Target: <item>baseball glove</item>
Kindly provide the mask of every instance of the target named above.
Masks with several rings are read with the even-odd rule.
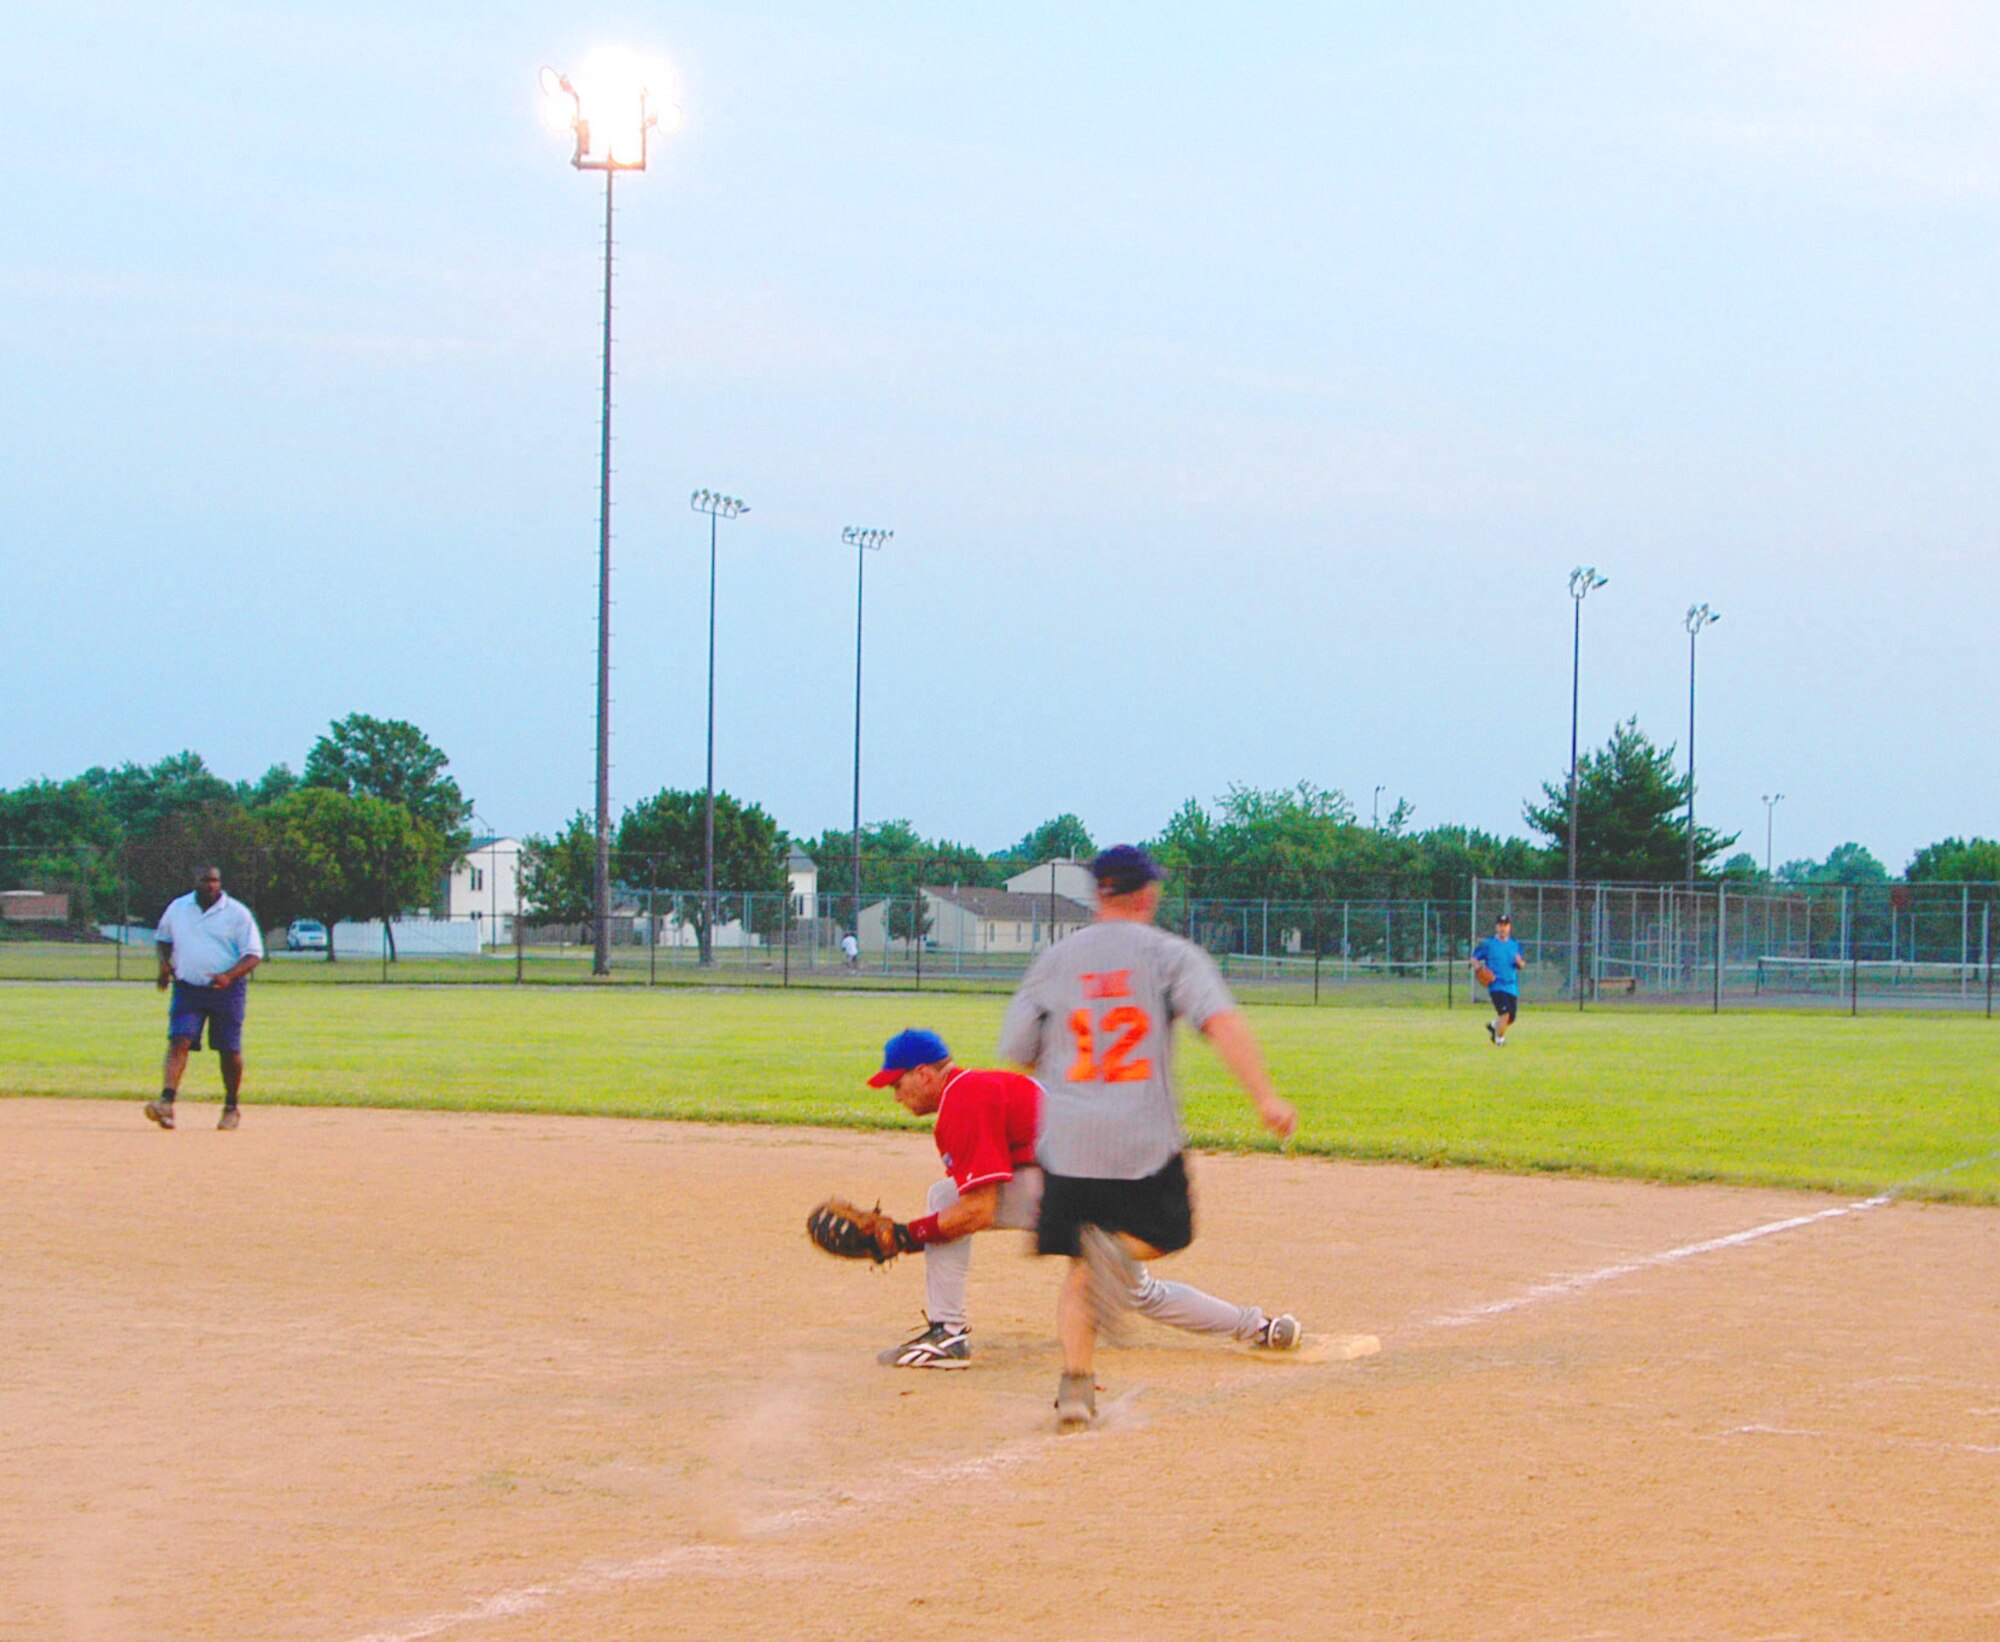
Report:
[[[879,1265],[919,1247],[905,1226],[880,1211],[879,1203],[875,1209],[863,1209],[841,1198],[831,1198],[814,1207],[805,1223],[810,1240],[825,1252],[846,1259],[869,1259]]]
[[[1482,963],[1476,966],[1474,972],[1477,982],[1482,986],[1490,987],[1495,979],[1495,972]]]

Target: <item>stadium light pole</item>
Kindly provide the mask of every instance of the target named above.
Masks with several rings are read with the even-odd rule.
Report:
[[[1701,631],[1721,618],[1707,603],[1689,606],[1684,622],[1689,636],[1688,810],[1687,823],[1687,882],[1691,887],[1695,881],[1695,713],[1696,641]]]
[[[744,501],[704,489],[692,493],[691,510],[710,516],[710,560],[706,788],[704,828],[704,917],[698,961],[700,967],[712,966],[712,943],[716,907],[714,873],[715,800],[714,763],[716,604],[717,582],[717,520],[723,516],[734,520],[751,509]]]
[[[1775,794],[1763,795],[1762,800],[1767,812],[1767,832],[1766,877],[1770,881],[1773,871],[1773,818],[1775,805],[1787,796],[1780,792]]]
[[[866,553],[880,550],[893,536],[893,530],[849,526],[843,529],[841,541],[855,547],[857,552],[857,612],[852,851],[852,883],[854,930],[858,941],[861,900],[861,831],[860,810],[863,605]]]
[[[1379,830],[1379,801],[1380,795],[1385,789],[1386,784],[1378,784],[1374,787],[1373,794],[1371,820],[1372,829]]]
[[[612,324],[614,181],[620,171],[644,171],[648,165],[650,133],[660,124],[642,66],[627,52],[596,54],[579,74],[582,90],[566,75],[546,66],[539,73],[550,127],[574,135],[573,167],[580,171],[602,171],[605,179],[605,221],[602,328],[599,564],[593,973],[602,976],[610,973],[609,699],[610,659]]]
[[[1580,933],[1577,894],[1579,841],[1578,758],[1580,686],[1580,622],[1582,603],[1591,592],[1606,585],[1609,579],[1599,574],[1594,566],[1578,566],[1571,571],[1568,584],[1573,603],[1572,694],[1571,737],[1567,799],[1568,840],[1567,863],[1570,910],[1570,950],[1569,989],[1581,1010],[1583,1000],[1580,989]]]

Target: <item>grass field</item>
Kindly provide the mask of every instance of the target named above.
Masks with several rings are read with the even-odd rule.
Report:
[[[1278,1081],[1304,1114],[1297,1150],[1361,1158],[1859,1191],[1895,1187],[1943,1199],[2000,1203],[2000,1033],[1986,1020],[1954,1018],[1529,1014],[1504,1052],[1490,1049],[1471,1011],[1251,1009]],[[897,1109],[862,1082],[884,1037],[910,1023],[934,1025],[973,1064],[989,1057],[1004,1003],[994,997],[549,988],[259,986],[252,991],[247,1097],[254,1102],[564,1113],[897,1128]],[[165,1006],[150,988],[25,983],[0,987],[0,1093],[137,1099],[152,1090]],[[1211,1056],[1188,1044],[1180,1060],[1190,1132],[1197,1145],[1240,1149],[1270,1144]],[[215,1063],[204,1055],[189,1071],[184,1097],[216,1099]]]

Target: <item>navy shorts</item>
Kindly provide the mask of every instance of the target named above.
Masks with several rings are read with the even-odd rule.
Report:
[[[204,1023],[207,1029],[208,1047],[218,1052],[241,1053],[242,1031],[247,1002],[247,978],[240,978],[226,989],[191,985],[175,979],[172,989],[168,1034],[171,1039],[187,1039],[192,1049],[201,1050]]]
[[[1519,1002],[1517,994],[1496,987],[1489,990],[1490,999],[1497,1014],[1512,1018],[1517,1017],[1519,1010]]]
[[[1037,1232],[1039,1254],[1078,1256],[1080,1233],[1085,1224],[1129,1234],[1164,1254],[1187,1248],[1194,1238],[1191,1195],[1183,1154],[1177,1154],[1158,1173],[1137,1180],[1061,1176],[1046,1169]]]

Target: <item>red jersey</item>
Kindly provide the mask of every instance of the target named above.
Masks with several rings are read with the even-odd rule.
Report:
[[[961,1070],[946,1083],[935,1118],[934,1138],[947,1172],[961,1193],[982,1185],[1011,1180],[1017,1168],[1034,1162],[1040,1123],[1043,1088],[1032,1078],[1015,1072]]]

